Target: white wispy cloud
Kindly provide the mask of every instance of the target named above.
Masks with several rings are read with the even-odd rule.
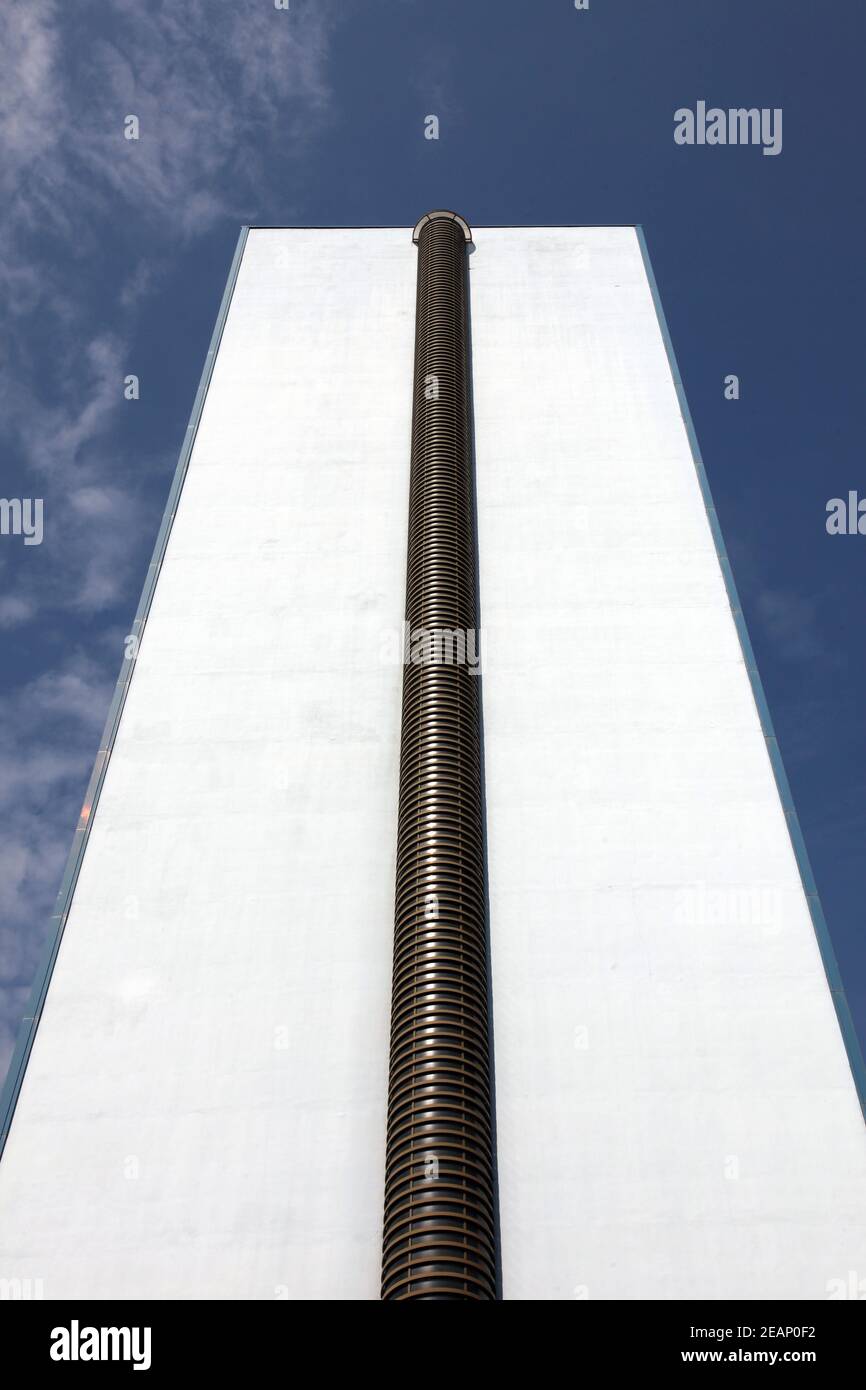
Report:
[[[0,11],[0,187],[5,213],[0,240],[0,304],[8,320],[22,325],[0,350],[0,402],[7,442],[33,477],[29,495],[46,495],[46,559],[6,570],[0,606],[0,627],[28,623],[48,606],[91,611],[122,600],[137,556],[128,531],[141,494],[140,476],[119,476],[109,437],[123,407],[122,386],[141,303],[179,253],[222,216],[241,221],[269,190],[264,148],[302,155],[332,109],[326,62],[337,10],[332,0],[301,0],[287,13],[253,0],[185,0],[184,5],[149,6],[134,0],[80,0],[73,8],[51,0],[7,0]],[[101,243],[120,231],[134,257],[113,297],[112,322],[99,322],[91,282],[75,273],[77,264],[99,265]],[[140,139],[125,140],[123,126],[129,114],[140,120]]]
[[[81,794],[90,770],[113,684],[99,664],[77,651],[55,667],[25,683],[0,700],[0,859],[0,1077],[8,1064],[18,1024],[40,954],[63,864],[69,849]]]
[[[260,150],[277,137],[282,149],[300,154],[330,115],[333,99],[327,76],[330,41],[338,16],[333,0],[297,0],[289,14],[255,0],[185,0],[182,5],[151,7],[136,0],[80,1],[72,8],[51,0],[7,0],[0,12],[0,139],[5,153],[1,178],[9,214],[18,225],[80,230],[81,214],[97,215],[119,197],[156,227],[168,225],[172,235],[199,233],[208,217],[236,212],[240,201],[267,189],[267,169]],[[126,115],[139,117],[140,139],[124,139]]]
[[[76,615],[112,615],[111,638],[88,657],[77,653],[12,689],[0,702],[0,1074],[4,1069],[59,880],[122,651],[116,641],[118,605],[134,611],[142,562],[142,536],[152,535],[162,503],[143,485],[157,468],[169,486],[169,441],[152,442],[131,467],[118,467],[116,436],[139,312],[185,252],[221,218],[252,221],[271,194],[269,160],[276,148],[297,170],[334,109],[327,75],[331,38],[340,13],[336,0],[294,0],[289,13],[257,0],[193,0],[155,5],[139,0],[4,0],[0,10],[0,312],[11,329],[0,342],[0,446],[16,459],[16,491],[45,499],[44,542],[34,549],[4,543],[0,557],[0,635],[7,650],[41,620],[69,622],[72,647]],[[115,283],[99,279],[108,245],[123,245]],[[140,140],[123,139],[127,115],[139,117]]]
[[[767,637],[780,657],[787,662],[811,661],[826,655],[820,620],[820,604],[817,598],[798,594],[788,590],[763,588],[758,594],[757,611]]]

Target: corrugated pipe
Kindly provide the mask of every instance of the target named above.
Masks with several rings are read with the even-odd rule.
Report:
[[[418,268],[400,776],[382,1287],[382,1299],[487,1300],[496,1298],[494,1201],[483,826],[477,581],[475,559],[468,334],[467,224],[451,212],[432,212],[417,225]]]

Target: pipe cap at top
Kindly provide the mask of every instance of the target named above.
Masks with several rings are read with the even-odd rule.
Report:
[[[413,243],[418,244],[421,230],[427,223],[437,220],[449,220],[457,223],[462,229],[466,243],[472,243],[472,231],[466,220],[451,210],[434,210],[424,215],[417,223],[413,231]]]

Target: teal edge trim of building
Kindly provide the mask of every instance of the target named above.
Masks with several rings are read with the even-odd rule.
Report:
[[[637,225],[635,229],[692,454],[706,511],[770,760],[786,820],[832,998],[862,1111],[866,1120],[866,1066],[851,1014],[812,870],[807,850],[756,662],[684,389],[642,226]]]
[[[90,831],[136,663],[137,645],[143,633],[186,475],[249,231],[245,225],[240,232],[185,435],[130,636],[136,638],[132,653],[124,657],[65,869],[42,955],[24,1017],[21,1022],[6,1080],[0,1095],[0,1157],[5,1147],[66,925]]]

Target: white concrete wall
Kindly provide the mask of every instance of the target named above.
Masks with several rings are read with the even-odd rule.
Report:
[[[144,640],[0,1175],[0,1277],[43,1279],[46,1296],[377,1298],[379,1281],[401,670],[382,643],[402,621],[416,256],[408,231],[252,231]],[[502,1244],[506,1298],[826,1297],[828,1281],[866,1270],[866,1136],[711,538],[636,238],[630,229],[478,229],[471,264],[482,611],[488,638],[484,696]]]
[[[416,256],[408,231],[259,231],[250,234],[189,470],[50,991],[0,1171],[0,1275],[43,1277],[46,1297],[209,1297],[376,1298],[379,1290],[399,740],[401,667],[380,658],[385,629],[399,642],[404,588]],[[139,1163],[138,1179],[124,1176],[131,1158]]]
[[[496,1074],[504,1292],[509,1298],[826,1298],[828,1282],[866,1269],[866,1134],[726,595],[635,232],[629,229],[478,230],[471,262],[482,618],[488,641],[484,702]]]

